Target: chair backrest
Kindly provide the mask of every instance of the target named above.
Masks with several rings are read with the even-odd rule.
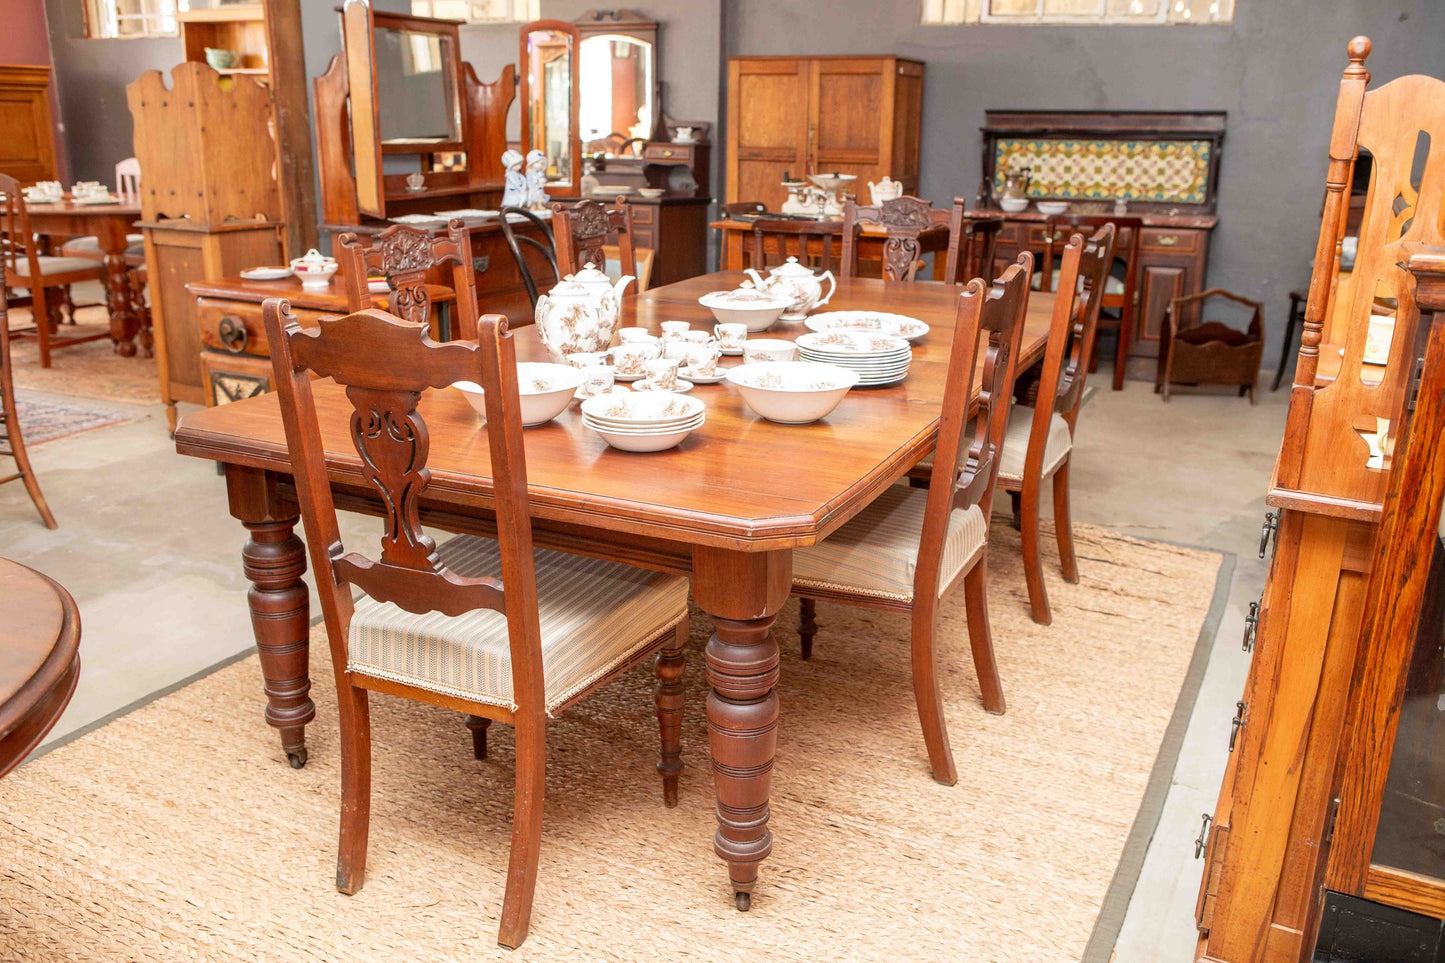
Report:
[[[439,344],[428,337],[426,327],[374,309],[322,320],[317,328],[303,329],[283,298],[264,301],[263,313],[299,505],[335,663],[343,666],[353,606],[350,584],[374,598],[417,614],[435,611],[454,616],[483,607],[504,613],[508,621],[515,697],[519,704],[541,705],[543,689],[535,577],[514,345],[501,315],[480,318],[476,339]],[[480,384],[485,391],[486,423],[502,569],[502,579],[464,577],[444,566],[419,521],[419,504],[430,478],[428,429],[418,405],[426,389],[443,389],[462,379]],[[347,422],[364,484],[381,495],[385,513],[379,560],[344,551],[337,522],[312,376],[330,377],[343,387],[351,408]],[[327,410],[326,423],[338,423],[341,416]]]
[[[978,505],[985,520],[989,517],[999,464],[999,455],[1011,408],[1034,259],[1030,252],[1025,252],[989,287],[981,277],[971,280],[964,288],[959,301],[915,576],[915,600],[935,596],[946,587],[939,584],[949,519],[952,511]],[[979,345],[986,340],[987,347],[979,380],[979,401],[973,419],[969,417]]]
[[[860,206],[851,200],[845,202],[843,208],[843,248],[841,277],[853,277],[857,270],[857,239],[864,221],[882,226],[886,231],[882,262],[882,278],[892,281],[914,281],[922,252],[920,235],[939,226],[931,205],[917,197],[905,195],[871,206]]]
[[[995,254],[998,237],[1005,221],[1000,216],[970,217],[966,215],[966,199],[956,196],[951,209],[947,212],[950,235],[944,280],[949,283],[957,283],[973,277],[989,277],[993,275]],[[933,212],[936,219],[944,212]]]
[[[632,229],[632,210],[625,200],[619,197],[611,209],[594,200],[584,199],[572,204],[553,203],[552,207],[558,268],[563,276],[577,273],[590,262],[600,271],[605,263],[604,245],[617,244],[624,264],[635,263]],[[645,290],[639,283],[637,291]]]
[[[1057,413],[1065,420],[1072,435],[1076,423],[1093,346],[1096,336],[1104,286],[1111,264],[1116,233],[1113,224],[1106,224],[1086,240],[1082,234],[1074,234],[1063,250],[1057,293],[1039,379],[1038,391],[1025,459],[1025,477],[1041,471],[1053,415]]]
[[[34,243],[25,201],[19,180],[11,176],[0,173],[0,260],[12,275],[26,274],[30,277],[41,277],[38,262],[38,252]],[[27,271],[23,272],[17,268],[21,260],[27,261]]]
[[[139,196],[140,190],[141,167],[138,158],[131,157],[118,162],[115,167],[116,188],[117,192],[124,195]]]
[[[521,276],[531,304],[534,309],[539,296],[538,284],[523,250],[523,244],[542,254],[551,269],[553,280],[560,279],[561,275],[558,269],[555,240],[551,226],[533,212],[523,208],[508,206],[500,210],[502,233]],[[515,232],[511,215],[517,215],[533,224],[541,237]]]
[[[1050,216],[1045,223],[1045,253],[1040,269],[1042,291],[1054,291],[1053,277],[1054,259],[1074,233],[1092,234],[1109,223],[1115,226],[1114,257],[1123,259],[1125,266],[1124,291],[1122,295],[1108,300],[1123,304],[1127,312],[1134,303],[1139,255],[1139,247],[1143,226],[1142,220],[1137,216],[1083,215],[1066,214]],[[1128,244],[1120,248],[1121,237],[1127,231],[1129,236]]]
[[[338,235],[337,246],[342,285],[351,312],[359,311],[372,306],[368,277],[373,273],[386,276],[390,290],[388,306],[391,312],[415,323],[429,324],[431,307],[426,278],[439,265],[450,264],[456,300],[456,336],[470,340],[476,338],[478,305],[468,229],[458,220],[452,220],[444,231],[434,234],[402,224],[394,225],[374,235],[361,236],[350,232]]]
[[[760,272],[783,263],[792,255],[807,267],[825,270],[834,268],[834,251],[843,233],[841,221],[798,220],[762,217],[753,223],[750,267]],[[817,242],[817,254],[812,252],[814,238]]]
[[[604,245],[604,256],[607,264],[603,269],[608,276],[615,280],[628,273],[633,274],[638,290],[646,290],[650,283],[650,277],[655,257],[655,250],[647,248],[635,248],[635,263],[629,267],[622,263],[620,248],[616,245]]]

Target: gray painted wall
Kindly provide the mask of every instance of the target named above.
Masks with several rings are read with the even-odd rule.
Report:
[[[1229,113],[1221,170],[1219,217],[1211,251],[1209,282],[1264,301],[1272,338],[1266,363],[1276,361],[1290,289],[1307,285],[1323,193],[1329,132],[1347,40],[1363,32],[1375,42],[1370,64],[1374,85],[1409,72],[1445,76],[1445,3],[1440,0],[1238,0],[1234,24],[1209,27],[917,26],[917,3],[868,0],[731,0],[726,55],[888,53],[926,61],[920,193],[939,204],[958,194],[974,198],[980,179],[980,137],[985,108],[1223,110]]]

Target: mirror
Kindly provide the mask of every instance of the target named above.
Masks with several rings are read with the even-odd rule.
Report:
[[[460,141],[461,121],[455,81],[456,54],[450,37],[435,33],[376,26],[374,32],[375,74],[382,144],[405,144]]]
[[[576,61],[581,39],[575,26],[564,22],[543,20],[526,25],[521,32],[522,144],[525,151],[541,150],[546,156],[546,180],[548,188],[571,188],[580,178],[580,143],[578,139],[579,77]]]
[[[633,139],[650,140],[655,126],[655,64],[653,43],[618,33],[605,33],[587,36],[580,45],[579,67],[581,72],[582,100],[579,120],[583,142],[589,144],[607,139],[613,134],[621,135],[610,139],[616,143]]]

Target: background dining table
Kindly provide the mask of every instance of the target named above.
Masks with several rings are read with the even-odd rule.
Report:
[[[772,848],[769,816],[770,777],[777,742],[779,651],[770,630],[790,592],[793,549],[825,539],[919,462],[934,446],[960,289],[952,285],[841,279],[829,309],[890,311],[924,320],[932,330],[915,345],[907,379],[898,385],[853,391],[823,420],[798,427],[767,422],[749,410],[732,384],[696,385],[692,394],[707,403],[707,422],[674,449],[646,455],[615,450],[582,424],[576,406],[525,435],[528,487],[536,545],[613,559],[692,577],[694,600],[715,626],[704,653],[711,693],[706,711],[717,802],[716,852],[726,863],[739,908],[747,908],[760,865]],[[293,531],[299,517],[277,396],[266,395],[185,415],[174,435],[178,452],[223,463],[231,511],[251,535],[242,552],[271,725],[277,727],[293,767],[306,762],[304,727],[313,717],[307,651],[309,617],[304,548]],[[459,390],[429,391],[418,408],[429,429],[431,480],[421,500],[423,524],[447,531],[494,535],[489,457],[485,431]],[[339,386],[322,384],[315,389],[317,410],[337,508],[377,515],[382,509],[365,483],[349,431],[351,407]],[[661,320],[688,320],[696,329],[712,329],[713,317],[696,299],[709,291],[735,287],[745,276],[721,271],[624,298],[621,323],[658,331]],[[1055,295],[1032,292],[1019,364],[1028,366],[1042,357]],[[547,360],[535,326],[514,331],[520,360]],[[802,324],[776,325],[767,337],[794,337],[806,330]]]
[[[27,203],[26,207],[32,231],[47,237],[61,239],[92,235],[98,238],[100,249],[104,256],[106,294],[111,336],[116,353],[129,358],[137,353],[136,337],[140,330],[140,319],[132,308],[126,262],[127,237],[133,224],[141,217],[140,197],[136,195],[117,194],[118,202],[101,204],[79,204],[68,194],[59,201],[51,203]]]

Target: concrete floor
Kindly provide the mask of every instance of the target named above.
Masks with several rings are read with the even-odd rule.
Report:
[[[239,555],[245,532],[227,513],[223,481],[210,463],[174,454],[161,406],[118,406],[135,420],[33,447],[30,454],[61,529],[52,533],[41,527],[20,484],[0,486],[0,554],[45,571],[73,592],[83,616],[83,668],[77,694],[50,739],[58,739],[253,645]],[[1217,549],[1237,556],[1228,605],[1160,820],[1118,942],[1115,958],[1120,962],[1189,960],[1195,939],[1192,918],[1201,866],[1192,856],[1201,812],[1212,811],[1224,767],[1227,731],[1250,661],[1238,645],[1244,609],[1262,588],[1266,565],[1255,556],[1268,479],[1282,433],[1287,395],[1263,393],[1258,407],[1229,394],[1182,391],[1164,406],[1145,383],[1130,382],[1122,393],[1108,391],[1106,371],[1092,379],[1100,387],[1081,415],[1073,472],[1074,518],[1136,535]],[[358,519],[346,525],[351,538],[377,523]],[[257,686],[257,719],[264,700]]]

